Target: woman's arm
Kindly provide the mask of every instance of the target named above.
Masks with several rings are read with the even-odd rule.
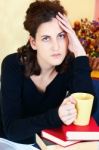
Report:
[[[67,17],[63,15],[59,12],[57,16],[56,17],[59,22],[60,27],[67,33],[68,39],[69,40],[68,49],[74,54],[75,58],[72,64],[71,63],[71,67],[69,63],[70,68],[67,73],[68,73],[69,77],[69,82],[70,80],[69,85],[70,87],[68,88],[72,91],[70,92],[84,92],[93,93],[92,78],[91,80],[90,74],[91,70],[89,66],[89,61],[87,57],[86,53],[77,36],[75,32],[72,28]]]
[[[75,57],[82,56],[86,56],[86,53],[77,36],[75,32],[72,28],[67,17],[65,16],[64,16],[59,12],[57,16],[56,17],[59,22],[60,27],[67,33],[68,38],[69,42],[68,47],[69,50],[74,53]]]
[[[68,75],[68,88],[70,91],[70,93],[79,92],[85,92],[89,93],[94,94],[94,90],[92,80],[90,75],[91,71],[89,64],[89,60],[87,56],[80,56],[76,58],[75,58],[71,64],[69,70],[67,71]]]

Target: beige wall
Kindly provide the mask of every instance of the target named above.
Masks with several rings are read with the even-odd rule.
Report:
[[[91,20],[92,20],[94,16],[94,12],[95,0],[61,0],[64,7],[67,9],[68,13],[69,16],[71,21],[77,20],[83,18],[87,17],[88,18]]]
[[[34,1],[32,0],[0,0],[0,65],[2,60],[7,54],[15,52],[17,48],[25,44],[27,40],[28,36],[28,33],[24,30],[23,25],[24,18],[25,14],[25,10],[26,10],[30,2]],[[61,1],[63,5],[66,9],[68,11],[68,15],[69,15],[71,21],[78,20],[78,19],[87,17],[88,18],[91,20],[93,18],[94,14],[94,1],[96,0],[61,0]]]

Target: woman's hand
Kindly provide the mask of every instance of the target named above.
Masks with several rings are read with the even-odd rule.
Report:
[[[58,110],[58,113],[61,120],[64,124],[69,125],[70,124],[76,119],[77,113],[75,106],[76,102],[74,98],[72,96],[68,96],[70,97],[65,98],[61,105],[60,106]]]
[[[72,52],[74,53],[75,57],[80,56],[86,56],[86,53],[77,36],[75,33],[75,32],[72,28],[67,17],[64,16],[59,12],[57,16],[56,17],[59,22],[60,27],[66,32],[68,37],[69,41],[68,49]]]

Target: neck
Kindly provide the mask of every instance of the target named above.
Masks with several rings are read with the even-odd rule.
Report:
[[[53,68],[45,68],[47,69],[43,68],[40,75],[40,76],[45,77],[43,76],[50,77],[55,71],[56,73],[55,67],[51,67]]]
[[[53,66],[47,63],[46,64],[44,60],[43,62],[43,60],[39,58],[39,55],[37,55],[37,59],[38,63],[39,64],[41,69],[41,73],[40,76],[49,76],[54,72],[56,72],[55,67],[56,66]]]

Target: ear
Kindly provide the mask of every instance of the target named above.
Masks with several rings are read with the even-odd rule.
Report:
[[[30,43],[30,44],[33,50],[36,50],[36,44],[35,40],[31,35],[29,39]]]

